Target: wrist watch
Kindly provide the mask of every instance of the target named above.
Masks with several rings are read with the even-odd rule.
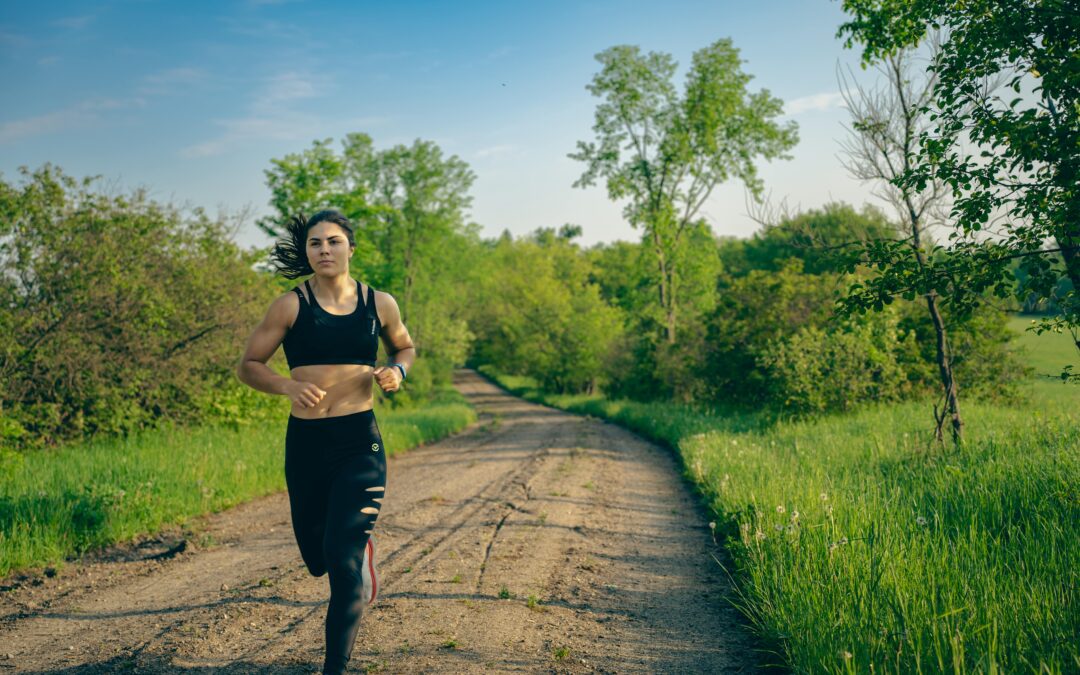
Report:
[[[391,366],[396,367],[400,370],[402,378],[403,381],[406,377],[406,371],[404,365],[400,363],[395,363]]]

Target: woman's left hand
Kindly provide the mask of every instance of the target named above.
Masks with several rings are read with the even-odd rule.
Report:
[[[400,383],[402,379],[400,372],[397,368],[390,366],[379,366],[373,370],[376,382],[381,389],[388,393],[400,390]]]

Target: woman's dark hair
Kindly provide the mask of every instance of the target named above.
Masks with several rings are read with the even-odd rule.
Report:
[[[355,246],[355,238],[353,226],[345,215],[334,209],[326,209],[316,213],[309,219],[305,219],[302,213],[291,217],[286,225],[286,233],[284,238],[276,243],[270,255],[271,260],[277,272],[288,279],[294,279],[301,276],[315,273],[308,261],[306,253],[306,242],[308,231],[320,222],[332,222],[342,227],[351,246]]]

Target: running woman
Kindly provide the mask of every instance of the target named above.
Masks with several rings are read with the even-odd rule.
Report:
[[[326,617],[324,674],[344,673],[366,605],[375,600],[377,590],[372,533],[386,489],[386,450],[373,412],[373,382],[385,392],[398,391],[417,354],[394,297],[351,278],[348,263],[356,248],[353,226],[342,213],[326,209],[306,220],[295,216],[288,224],[286,237],[274,247],[271,257],[278,272],[290,280],[308,274],[314,275],[275,300],[249,339],[237,373],[239,380],[260,391],[288,396],[292,400],[285,441],[285,471],[294,533],[303,561],[312,576],[329,576],[330,598]],[[278,376],[265,364],[282,344],[291,377]],[[389,365],[375,366],[380,336],[390,357]]]

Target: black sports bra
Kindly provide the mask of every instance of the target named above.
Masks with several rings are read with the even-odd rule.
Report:
[[[337,315],[329,313],[319,305],[306,279],[304,283],[308,293],[309,303],[297,285],[292,289],[300,297],[300,307],[297,317],[282,343],[289,369],[304,365],[327,364],[361,364],[375,366],[381,325],[375,307],[374,291],[369,284],[366,303],[358,302],[356,309],[349,315]],[[357,294],[361,294],[361,286],[357,280]]]

